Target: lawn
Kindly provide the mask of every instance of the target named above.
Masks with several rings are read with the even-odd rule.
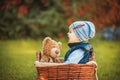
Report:
[[[34,61],[36,60],[36,53],[35,55],[36,50],[41,50],[42,45],[41,47],[42,42],[41,41],[43,40],[37,40],[28,39],[24,40],[12,40],[0,41],[0,70],[0,80],[36,80],[37,74],[36,69],[34,65]],[[93,44],[94,50],[96,54],[96,60],[98,64],[98,74],[99,80],[119,80],[120,76],[120,67],[119,69],[120,63],[120,55],[119,57],[120,49],[120,42],[118,41],[108,41],[92,40],[91,43]],[[62,53],[61,56],[64,56],[65,52],[68,50],[67,41],[64,39],[59,39],[63,44],[61,52]]]

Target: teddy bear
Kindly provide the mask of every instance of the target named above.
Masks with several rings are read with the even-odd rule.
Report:
[[[62,47],[62,43],[60,42],[58,42],[49,37],[45,37],[42,44],[42,52],[43,53],[39,52],[40,53],[39,58],[40,56],[40,60],[38,61],[43,62],[55,62],[60,63],[60,60],[58,58],[60,55],[60,51]]]

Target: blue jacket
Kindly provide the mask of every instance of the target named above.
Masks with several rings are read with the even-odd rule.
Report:
[[[79,42],[77,43],[72,43],[68,44],[70,48],[66,54],[65,56],[64,63],[71,63],[84,64],[89,61],[89,59],[92,55],[93,49],[91,44],[86,42]]]

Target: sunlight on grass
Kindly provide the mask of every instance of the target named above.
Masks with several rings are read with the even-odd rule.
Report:
[[[0,66],[2,69],[2,71],[0,71],[0,74],[2,74],[2,77],[0,77],[0,80],[29,80],[27,79],[31,80],[35,80],[36,78],[36,71],[34,66],[35,56],[35,52],[38,47],[35,45],[37,45],[35,41],[31,40],[20,40],[16,41],[12,40],[14,41],[2,41],[0,44],[1,45],[0,50],[3,52],[0,55],[1,55],[3,56],[0,56],[0,60],[3,62],[0,64]],[[37,43],[39,44],[39,40]],[[28,77],[32,76],[31,77],[31,78]],[[8,77],[5,77],[6,76]]]

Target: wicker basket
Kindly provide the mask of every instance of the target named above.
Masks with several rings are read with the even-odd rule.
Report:
[[[62,64],[64,65],[59,65],[45,66],[36,66],[38,76],[37,74],[37,80],[94,80],[95,71],[95,67],[94,65],[86,64]]]

